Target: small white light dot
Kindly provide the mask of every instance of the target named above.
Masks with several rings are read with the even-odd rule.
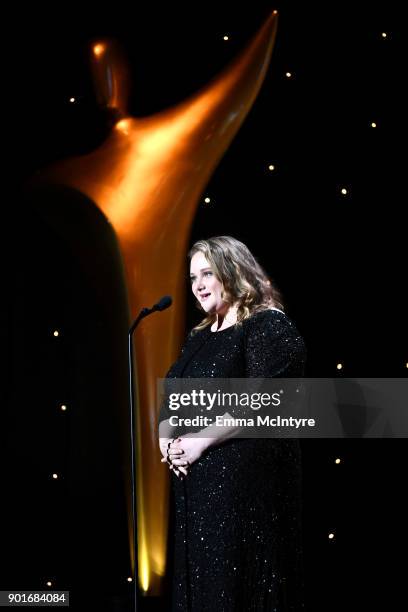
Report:
[[[49,581],[45,584],[50,587],[52,586],[52,582],[50,581]]]
[[[56,329],[53,333],[54,336],[57,337],[59,336],[59,331],[57,330]]]
[[[75,101],[75,98],[73,97],[72,97],[68,100],[72,103],[76,102]]]
[[[211,199],[208,197],[207,196],[204,200],[205,203],[210,203]]]
[[[383,37],[381,38],[386,38],[387,37],[387,33],[386,32],[382,32],[381,36]]]
[[[54,473],[52,475],[53,480],[54,479],[58,479],[58,474]]]
[[[223,40],[228,41],[229,40],[229,36],[228,35],[224,35]]]
[[[335,462],[336,464],[340,464],[341,460],[340,458],[336,458]]]
[[[376,128],[377,126],[378,125],[374,122],[372,122],[371,125],[372,128]]]
[[[343,368],[343,364],[342,363],[338,363],[336,367],[339,371],[340,370]]]
[[[332,533],[331,532],[328,536],[329,539],[333,539],[334,538],[334,534]]]
[[[271,171],[275,170],[275,165],[270,165],[269,164],[268,169]]]
[[[61,405],[60,407],[62,411],[66,411],[67,410],[67,406],[65,405]]]
[[[292,77],[292,73],[290,72],[286,72],[286,76],[287,78],[291,78]]]
[[[344,195],[346,195],[348,193],[346,188],[342,188],[341,190],[341,194]]]
[[[127,580],[128,582],[132,582],[132,577],[128,577]]]
[[[406,364],[406,368],[408,368],[408,361]]]

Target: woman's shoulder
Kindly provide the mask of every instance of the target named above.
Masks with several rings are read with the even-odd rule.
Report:
[[[248,372],[248,376],[254,376],[261,377],[302,375],[307,353],[305,343],[303,339],[292,320],[281,309],[269,308],[255,313],[246,320],[245,346]]]
[[[259,332],[267,334],[281,335],[300,336],[299,332],[294,322],[286,313],[279,309],[275,308],[268,308],[254,313],[244,321],[247,334],[251,335]]]
[[[251,327],[268,324],[269,323],[274,324],[278,324],[282,322],[288,325],[293,325],[293,323],[290,319],[285,312],[279,309],[270,307],[272,308],[268,308],[254,312],[251,316],[244,320],[247,327]]]

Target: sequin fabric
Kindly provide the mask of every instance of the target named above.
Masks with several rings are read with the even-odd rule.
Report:
[[[172,601],[169,607],[172,611],[198,612],[212,610],[219,612],[252,611],[292,612],[304,609],[302,591],[301,496],[301,453],[298,439],[234,439],[212,447],[193,465],[187,478],[180,480],[172,474],[172,481],[174,557]],[[305,345],[294,324],[286,315],[277,310],[267,310],[255,314],[241,324],[213,333],[209,327],[188,336],[180,357],[167,373],[167,377],[214,377],[218,378],[265,377],[294,377],[303,375],[306,354]],[[164,404],[159,421],[169,418],[170,413]]]

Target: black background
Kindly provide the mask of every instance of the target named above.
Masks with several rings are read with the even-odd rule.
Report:
[[[96,588],[104,591],[97,609],[124,609],[130,592],[125,509],[119,453],[121,443],[116,421],[109,409],[115,394],[109,382],[109,339],[104,329],[115,308],[91,281],[70,247],[21,195],[21,188],[30,176],[53,161],[94,150],[108,135],[107,115],[97,106],[87,59],[91,40],[104,35],[120,40],[132,66],[131,114],[144,117],[181,101],[220,71],[245,45],[274,7],[280,14],[277,42],[266,79],[251,111],[201,197],[190,240],[221,234],[233,235],[248,245],[284,293],[287,310],[307,341],[309,376],[406,377],[407,354],[404,235],[403,100],[402,18],[396,1],[365,7],[352,3],[253,2],[240,8],[231,3],[190,6],[131,6],[118,2],[109,8],[60,4],[51,9],[39,6],[11,10],[3,19],[3,150],[2,245],[3,251],[2,350],[4,381],[2,386],[5,441],[1,589],[43,589],[47,580],[76,594],[76,606]],[[398,609],[402,575],[397,556],[407,548],[403,536],[407,508],[402,496],[406,464],[404,440],[304,440],[305,561],[308,610],[361,610],[382,602],[389,610]],[[188,328],[198,317],[189,298]],[[65,475],[57,483],[48,478],[53,470]],[[49,331],[55,329],[65,330],[57,343]],[[69,414],[63,415],[55,407],[68,402]],[[143,602],[143,606],[163,606],[163,602]]]

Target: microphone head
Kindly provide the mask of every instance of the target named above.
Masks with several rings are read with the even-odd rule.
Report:
[[[172,304],[172,297],[167,295],[162,297],[159,301],[153,308],[157,310],[161,311],[167,308]]]

